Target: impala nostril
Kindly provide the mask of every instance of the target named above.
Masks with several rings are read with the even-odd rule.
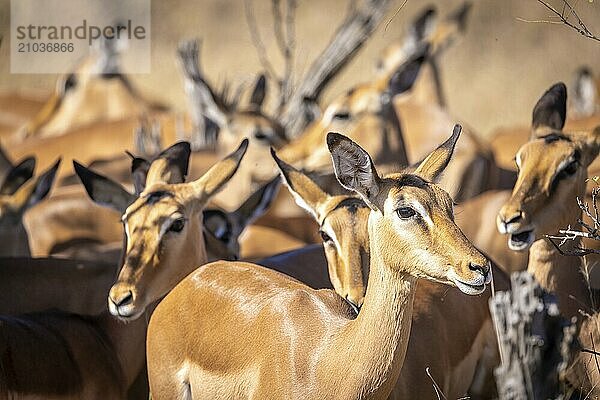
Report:
[[[489,264],[483,265],[481,265],[470,262],[469,265],[469,269],[472,271],[478,272],[482,274],[485,279],[489,273],[490,267],[489,269]]]
[[[522,217],[522,211],[518,211],[518,212],[508,219],[505,220],[504,223],[507,224],[518,222]]]
[[[111,297],[111,301],[115,304],[116,307],[119,307],[127,305],[132,303],[133,301],[133,294],[131,291],[127,291],[119,295],[119,296],[115,298]]]

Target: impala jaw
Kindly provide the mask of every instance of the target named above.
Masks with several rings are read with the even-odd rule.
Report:
[[[491,283],[491,272],[486,274],[485,276],[482,274],[477,274],[476,278],[470,281],[466,281],[460,278],[452,267],[448,272],[447,276],[448,280],[455,284],[458,289],[462,292],[468,295],[478,295],[484,292],[486,287],[485,285]]]

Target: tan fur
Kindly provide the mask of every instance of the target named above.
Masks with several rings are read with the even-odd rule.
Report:
[[[174,286],[176,282],[162,282],[158,281],[151,287],[154,298],[143,298],[147,302],[140,310],[126,316],[116,310],[110,309],[124,319],[129,319],[128,323],[116,319],[107,312],[91,318],[83,318],[75,315],[47,313],[1,318],[0,323],[0,352],[4,362],[0,377],[0,393],[13,398],[65,398],[116,399],[125,398],[126,389],[133,383],[144,365],[147,316],[138,319],[128,317],[138,317],[151,312],[152,305],[161,295],[162,286],[168,284]],[[141,198],[128,209],[124,218],[127,222],[127,245],[124,265],[117,281],[109,293],[112,298],[131,268],[132,259],[138,256],[146,258],[148,254],[139,251],[154,252],[149,256],[157,259],[160,253],[161,261],[152,266],[159,270],[163,270],[168,267],[169,259],[161,257],[166,253],[173,257],[181,256],[177,245],[173,246],[174,239],[170,241],[171,252],[147,247],[152,241],[148,229],[144,229],[151,218],[167,210],[160,202],[147,205],[145,199]],[[237,152],[222,161],[201,178],[189,184],[170,184],[159,181],[148,182],[152,191],[158,187],[179,190],[181,195],[187,192],[190,208],[200,210],[209,197],[225,183],[235,171],[248,144],[244,143]],[[206,261],[206,251],[202,243],[201,218],[189,219],[192,233],[184,243],[187,248],[198,248],[198,257],[187,260],[192,266]],[[142,242],[138,236],[142,230],[147,235]],[[31,373],[37,379],[26,379]],[[150,176],[165,176],[160,173],[154,173]],[[198,238],[193,244],[185,242]],[[163,169],[164,165],[157,165],[156,169]],[[140,204],[144,209],[140,212]]]
[[[476,371],[477,365],[489,346],[495,354],[495,363],[499,361],[496,349],[495,338],[488,309],[489,292],[474,299],[468,298],[455,289],[449,289],[443,285],[419,279],[414,300],[413,321],[407,353],[402,371],[390,399],[429,398],[434,396],[431,380],[426,373],[426,368],[430,368],[431,373],[447,398],[459,398],[466,395]],[[369,241],[367,223],[370,209],[360,200],[350,196],[329,196],[314,183],[297,171],[283,169],[290,190],[302,199],[301,204],[310,208],[327,240],[323,244],[327,258],[330,278],[337,293],[358,307],[362,305],[367,287],[367,277],[369,273]],[[509,281],[500,269],[494,269],[496,290],[506,289]],[[447,340],[454,342],[450,349],[446,346]]]
[[[483,278],[468,268],[469,261],[484,266],[488,261],[474,249],[451,221],[449,196],[433,185],[421,189],[400,184],[403,175],[397,174],[382,179],[371,201],[375,208],[368,219],[371,249],[370,281],[361,313],[355,320],[341,299],[331,291],[316,291],[283,275],[251,264],[218,262],[200,268],[186,278],[159,304],[151,320],[148,333],[148,367],[152,395],[154,399],[171,398],[174,394],[188,398],[337,398],[342,399],[387,398],[402,366],[409,334],[416,275],[450,284],[449,270],[468,281]],[[415,227],[410,239],[397,231],[395,210],[401,197],[423,201],[428,206],[437,229],[424,235]],[[416,237],[431,244],[427,249],[417,250]],[[340,139],[339,146],[349,145],[346,139]],[[334,152],[345,151],[333,144]]]
[[[578,226],[577,220],[582,216],[575,199],[585,193],[587,174],[587,166],[595,159],[600,147],[600,141],[597,129],[595,133],[588,132],[573,133],[557,132],[567,138],[546,143],[545,138],[533,139],[520,148],[517,154],[520,170],[517,182],[510,198],[501,209],[497,217],[498,229],[503,233],[518,233],[532,229],[535,241],[529,251],[528,269],[545,289],[557,294],[561,311],[566,317],[579,316],[578,309],[590,310],[591,302],[586,283],[580,270],[582,259],[562,256],[544,235],[556,235],[559,230],[570,226],[574,228]],[[577,168],[572,175],[564,176],[557,184],[554,180],[560,166],[569,161],[577,151],[580,155]],[[579,244],[579,240],[565,244],[564,251]]]

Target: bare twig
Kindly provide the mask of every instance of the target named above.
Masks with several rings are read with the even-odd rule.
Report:
[[[426,367],[426,373],[431,380],[432,382],[433,387],[437,396],[438,400],[441,400],[441,398],[447,400],[447,398],[433,377],[430,370],[430,367]]]
[[[286,129],[286,134],[291,138],[296,137],[310,121],[306,112],[307,104],[316,104],[323,91],[332,79],[349,61],[365,42],[376,28],[383,17],[391,0],[367,0],[354,8],[352,12],[337,30],[334,36],[326,48],[311,65],[290,97],[285,107],[279,116],[282,124]]]
[[[248,27],[251,35],[252,41],[257,53],[260,62],[270,79],[276,82],[280,81],[274,68],[267,56],[267,52],[258,29],[256,19],[253,11],[252,0],[245,0],[244,3],[245,14]]]
[[[577,12],[574,6],[571,5],[568,0],[561,0],[562,8],[560,11],[545,0],[537,0],[542,5],[554,15],[550,16],[555,20],[528,20],[521,18],[516,19],[523,22],[534,23],[562,24],[574,30],[583,36],[589,39],[600,42],[600,37],[591,32]]]

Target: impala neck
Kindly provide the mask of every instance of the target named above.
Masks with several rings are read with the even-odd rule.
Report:
[[[142,370],[146,362],[146,353],[145,349],[147,326],[151,315],[156,305],[155,304],[148,307],[145,313],[135,320],[130,322],[124,322],[119,320],[107,311],[103,312],[99,317],[100,324],[111,343],[120,365],[126,387],[129,388]]]
[[[406,353],[411,325],[413,302],[417,278],[399,271],[394,271],[384,265],[380,250],[371,245],[370,269],[367,288],[363,305],[357,318],[345,327],[335,347],[336,354],[332,361],[338,364],[328,371],[340,371],[338,383],[351,393],[360,394],[357,398],[387,398],[399,375]],[[370,237],[373,230],[370,217],[369,225]],[[346,361],[352,359],[352,364]],[[347,366],[340,369],[340,365]]]
[[[543,288],[556,294],[558,298],[560,311],[565,317],[570,318],[575,316],[581,321],[581,315],[578,310],[582,309],[588,313],[592,311],[589,288],[581,271],[583,264],[583,259],[579,257],[562,255],[548,239],[542,239],[533,243],[529,253],[528,271],[533,275]],[[572,251],[581,244],[579,239],[567,242],[561,247],[562,251],[567,252]],[[571,226],[576,231],[580,226]]]

